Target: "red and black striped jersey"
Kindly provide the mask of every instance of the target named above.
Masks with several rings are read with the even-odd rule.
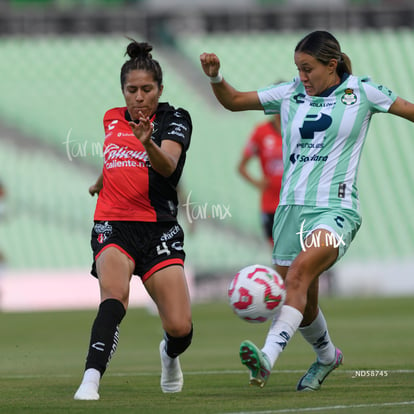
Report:
[[[104,116],[105,139],[103,147],[103,187],[99,194],[94,216],[94,220],[142,221],[151,222],[176,220],[178,203],[176,187],[181,176],[191,139],[192,127],[191,117],[187,111],[181,108],[176,109],[167,103],[160,103],[155,114],[152,138],[155,143],[160,146],[163,140],[171,140],[181,144],[182,150],[176,169],[170,177],[163,177],[152,168],[144,147],[133,133],[128,123],[131,119],[126,107],[109,109]]]

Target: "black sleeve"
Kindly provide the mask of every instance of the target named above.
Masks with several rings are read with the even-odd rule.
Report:
[[[165,128],[163,130],[161,140],[171,140],[182,144],[184,152],[188,150],[190,143],[192,131],[192,125],[191,118],[188,112],[182,108],[178,108],[170,112],[166,118]]]

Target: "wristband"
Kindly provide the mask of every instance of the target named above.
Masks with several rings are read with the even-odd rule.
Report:
[[[221,73],[219,71],[217,75],[213,77],[209,77],[211,85],[212,84],[221,83],[223,81],[223,77]]]

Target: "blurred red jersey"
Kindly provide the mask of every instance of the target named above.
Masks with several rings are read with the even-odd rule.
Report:
[[[144,221],[148,222],[176,220],[178,202],[176,188],[184,166],[186,155],[190,142],[192,128],[191,119],[187,111],[180,108],[176,109],[166,103],[160,103],[153,119],[154,128],[152,138],[155,143],[160,146],[163,140],[172,140],[178,142],[182,145],[182,152],[175,171],[170,177],[164,177],[153,170],[144,147],[134,135],[128,123],[131,119],[126,107],[112,109],[106,112],[104,119],[105,139],[103,149],[104,164],[103,169],[103,187],[99,194],[95,212],[94,220]]]
[[[245,157],[250,158],[255,156],[259,157],[263,175],[268,179],[268,187],[263,191],[261,199],[261,206],[262,212],[273,214],[279,202],[279,197],[281,186],[283,171],[282,138],[279,132],[274,129],[273,122],[270,121],[260,124],[256,127],[247,143],[243,153]]]

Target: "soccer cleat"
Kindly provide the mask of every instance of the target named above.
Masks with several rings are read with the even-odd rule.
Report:
[[[180,366],[179,357],[173,358],[168,356],[165,350],[165,340],[161,340],[160,347],[161,369],[161,379],[160,383],[162,391],[165,393],[172,393],[181,392],[183,385],[183,376],[182,371]]]
[[[335,354],[335,359],[333,363],[326,365],[322,364],[317,361],[311,365],[311,366],[305,374],[300,380],[297,385],[297,391],[315,391],[320,389],[323,382],[328,375],[335,369],[342,364],[344,358],[342,352],[336,347]]]
[[[97,387],[95,383],[91,382],[87,382],[81,384],[75,394],[74,397],[75,400],[99,400],[100,396],[99,396]]]
[[[254,344],[250,341],[246,340],[241,343],[240,348],[240,355],[241,363],[249,369],[250,373],[250,379],[249,381],[250,385],[254,385],[263,388],[265,385],[270,375],[271,370],[270,363],[268,360],[266,355]]]
[[[75,400],[99,400],[100,397],[98,393],[101,375],[99,371],[95,369],[92,368],[85,370],[82,382],[75,394],[74,397]]]

